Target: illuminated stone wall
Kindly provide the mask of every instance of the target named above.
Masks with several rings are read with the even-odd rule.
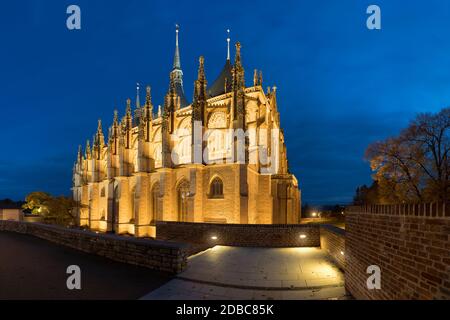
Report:
[[[346,261],[345,278],[346,288],[356,299],[450,299],[450,204],[432,204],[351,207],[346,210],[346,246],[345,257]],[[381,290],[368,290],[366,283],[368,276],[367,267],[371,265],[378,265],[381,270]]]
[[[184,242],[209,246],[219,245],[238,246],[271,247],[320,247],[320,242],[319,225],[261,225],[219,224],[197,223],[161,222],[157,222],[156,227],[156,235],[157,239]]]

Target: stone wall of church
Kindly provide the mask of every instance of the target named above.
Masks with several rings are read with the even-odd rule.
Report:
[[[296,188],[287,193],[287,186],[293,180],[279,179],[272,179],[271,175],[260,174],[246,166],[238,164],[216,164],[207,166],[199,165],[187,165],[173,169],[169,168],[159,169],[152,173],[137,173],[129,177],[117,177],[111,181],[92,182],[87,185],[74,189],[74,194],[81,198],[80,224],[103,232],[112,231],[122,234],[133,234],[140,237],[155,237],[154,225],[156,220],[173,221],[246,224],[298,223],[298,213],[292,203],[299,201],[298,192]],[[188,187],[189,192],[186,196],[186,215],[183,219],[180,215],[180,202],[178,190],[183,183]],[[216,178],[221,179],[223,186],[223,197],[212,197],[211,183]],[[159,186],[159,192],[157,198],[153,193],[154,186]]]
[[[198,223],[162,222],[156,222],[156,238],[162,240],[166,240],[183,242],[211,246],[217,245],[267,247],[320,247],[320,231],[319,225],[270,225],[248,224],[244,225],[240,224],[220,224]]]

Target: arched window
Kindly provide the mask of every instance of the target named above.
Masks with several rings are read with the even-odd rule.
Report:
[[[105,187],[102,187],[101,191],[101,195],[99,196],[104,197],[105,197]]]
[[[214,178],[210,185],[210,195],[209,193],[210,198],[222,198],[224,197],[223,192],[223,183],[221,179],[217,177],[215,178]]]

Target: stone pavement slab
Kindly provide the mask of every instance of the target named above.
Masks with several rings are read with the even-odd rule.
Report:
[[[252,248],[217,246],[190,257],[188,261],[188,268],[175,279],[143,297],[142,299],[157,300],[220,300],[224,299],[229,300],[272,300],[329,299],[343,299],[347,298],[344,286],[344,277],[342,272],[330,259],[326,252],[318,248]]]

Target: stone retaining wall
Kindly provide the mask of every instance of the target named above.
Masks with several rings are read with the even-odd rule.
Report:
[[[331,225],[320,225],[320,244],[322,249],[327,251],[328,253],[339,267],[345,271],[345,230]]]
[[[113,235],[101,234],[97,234],[93,232],[78,230],[43,224],[11,221],[0,221],[0,231],[7,231],[27,234],[88,253],[102,256],[117,261],[140,266],[146,267],[150,269],[172,273],[179,273],[187,267],[188,245],[161,241],[140,239]]]
[[[156,222],[156,238],[162,240],[167,240],[185,242],[210,246],[219,245],[234,246],[257,247],[320,247],[319,225],[302,225],[296,224],[288,225],[284,224],[276,225],[270,225],[266,224],[262,225],[250,224],[243,225],[237,224],[220,224],[198,223],[162,222]]]

